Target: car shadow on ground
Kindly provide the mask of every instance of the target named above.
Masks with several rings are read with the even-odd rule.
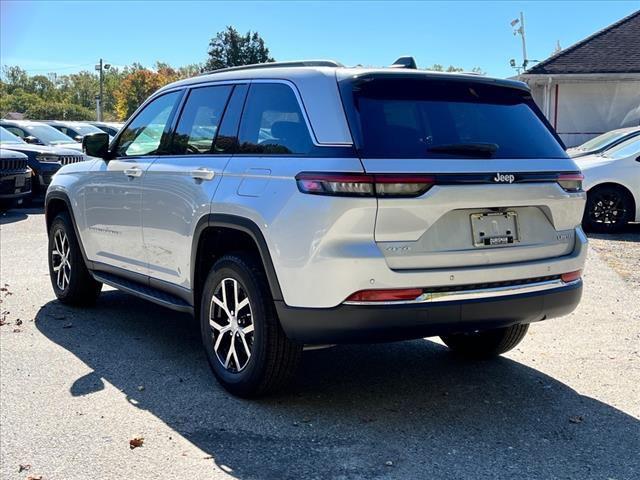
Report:
[[[619,232],[613,233],[597,233],[587,232],[587,237],[592,238],[606,240],[624,241],[635,242],[640,242],[640,223],[629,223]]]
[[[36,207],[22,208],[16,208],[5,211],[0,213],[0,225],[4,225],[20,221],[26,220],[29,216],[36,215],[44,213],[43,208]]]
[[[431,478],[631,478],[637,475],[637,453],[640,449],[640,421],[607,404],[582,395],[555,379],[508,358],[476,363],[460,361],[439,344],[424,340],[389,344],[346,346],[306,352],[295,384],[285,393],[255,401],[235,399],[218,386],[208,367],[194,320],[116,291],[104,291],[94,309],[77,310],[52,301],[41,308],[35,320],[38,331],[73,354],[94,371],[68,383],[72,396],[87,396],[104,388],[104,380],[122,391],[137,408],[147,410],[213,458],[209,460],[237,478],[373,478],[380,477]]]

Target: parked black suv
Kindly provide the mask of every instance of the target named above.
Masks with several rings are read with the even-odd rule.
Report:
[[[18,152],[4,149],[0,149],[0,211],[11,208],[22,203],[25,197],[28,197],[31,192],[31,170],[27,164],[27,156]]]

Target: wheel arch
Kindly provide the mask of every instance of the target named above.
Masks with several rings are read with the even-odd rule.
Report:
[[[58,191],[49,191],[46,196],[45,201],[45,218],[47,233],[50,231],[51,224],[56,216],[60,213],[65,211],[69,214],[77,241],[80,247],[81,253],[86,265],[88,269],[93,269],[93,263],[88,260],[77,226],[73,210],[71,206],[71,202],[66,193]]]
[[[244,250],[256,253],[265,271],[273,299],[277,301],[283,300],[280,286],[266,241],[259,227],[252,221],[244,217],[226,214],[208,214],[199,220],[194,232],[191,255],[191,284],[194,297],[194,306],[197,306],[200,300],[201,290],[209,270],[216,258],[231,251]]]

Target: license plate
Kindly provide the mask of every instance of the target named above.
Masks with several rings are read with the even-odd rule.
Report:
[[[22,187],[25,185],[25,177],[24,175],[20,175],[15,178],[15,188]]]
[[[517,214],[513,211],[499,212],[475,213],[470,215],[474,246],[478,247],[497,246],[507,246],[515,244],[519,241],[519,235],[517,223]]]

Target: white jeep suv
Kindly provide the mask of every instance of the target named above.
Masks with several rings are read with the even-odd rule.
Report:
[[[568,314],[580,300],[587,241],[580,226],[585,200],[580,173],[523,83],[474,75],[422,72],[409,68],[346,68],[332,61],[308,61],[229,68],[171,84],[149,97],[109,144],[105,132],[84,137],[85,152],[97,159],[61,168],[47,191],[46,206],[51,281],[58,300],[71,304],[94,302],[103,283],[176,310],[193,313],[200,321],[203,342],[212,370],[223,386],[236,395],[256,396],[279,388],[293,376],[305,345],[402,340],[438,335],[454,351],[471,358],[494,356],[512,349],[524,336],[530,323]]]

